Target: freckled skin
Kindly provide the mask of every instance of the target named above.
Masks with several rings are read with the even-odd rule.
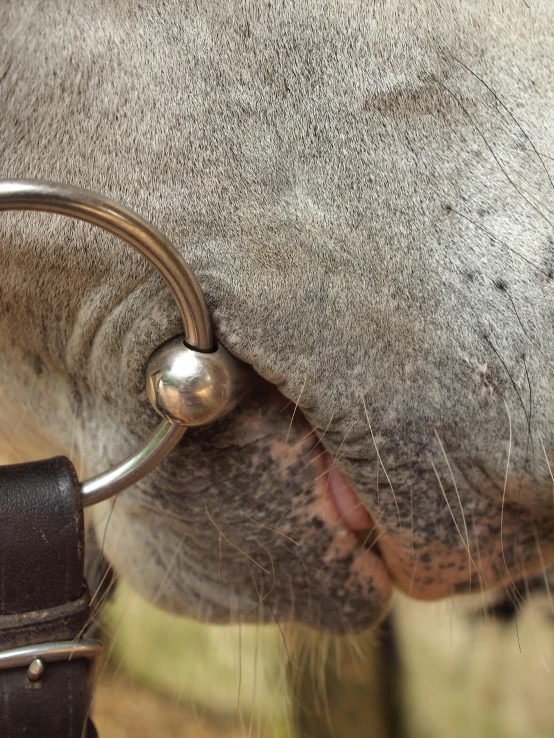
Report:
[[[314,627],[342,632],[374,625],[385,615],[392,586],[425,600],[493,587],[554,561],[554,518],[550,465],[554,460],[554,396],[552,188],[554,44],[545,29],[554,27],[552,0],[460,2],[292,2],[270,7],[257,3],[188,3],[32,2],[4,0],[0,5],[0,175],[54,179],[94,189],[121,201],[160,227],[191,264],[205,292],[218,338],[262,379],[246,402],[218,425],[188,432],[174,455],[144,481],[94,512],[97,535],[112,563],[139,591],[169,609],[209,620],[291,618]],[[0,220],[0,433],[31,456],[29,427],[96,472],[126,455],[158,421],[143,389],[147,359],[159,345],[180,332],[178,314],[161,280],[130,250],[95,229],[49,216],[3,215]],[[324,450],[346,476],[377,524],[371,551],[329,516],[313,456]]]

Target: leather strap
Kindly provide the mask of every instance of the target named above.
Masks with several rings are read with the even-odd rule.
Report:
[[[0,467],[0,651],[40,643],[75,640],[80,636],[89,615],[89,595],[84,578],[84,528],[80,486],[74,467],[67,458],[57,457],[44,461]],[[88,718],[90,699],[90,664],[85,658],[46,663],[42,677],[36,681],[29,681],[26,667],[0,669],[0,737],[5,738],[92,738],[97,734]]]

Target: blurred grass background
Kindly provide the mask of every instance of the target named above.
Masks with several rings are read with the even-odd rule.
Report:
[[[149,711],[155,708],[151,700],[144,715],[144,720],[158,723],[152,727],[164,732],[144,732],[144,736],[157,735],[197,737],[204,736],[266,736],[270,738],[284,738],[293,734],[288,723],[291,715],[290,700],[283,671],[287,662],[281,658],[280,633],[277,628],[261,628],[241,626],[208,626],[165,613],[146,603],[125,586],[120,585],[114,600],[106,606],[103,630],[107,657],[100,669],[100,688],[94,707],[100,736],[143,736],[136,724],[145,687],[160,698],[155,721],[150,720]],[[122,732],[124,717],[118,716],[117,693],[122,688],[135,705],[129,733]],[[183,727],[174,726],[175,712],[180,710]],[[138,688],[137,699],[132,701],[130,687]],[[166,722],[162,711],[169,707],[172,714]],[[119,733],[111,732],[113,720],[117,720]]]
[[[516,621],[505,624],[474,614],[482,609],[459,598],[441,603],[417,603],[398,596],[393,612],[402,666],[395,679],[397,719],[392,729],[383,706],[392,704],[383,690],[389,665],[379,661],[375,634],[364,634],[354,639],[335,639],[290,628],[243,626],[208,626],[168,615],[143,602],[123,585],[114,601],[106,608],[104,629],[107,657],[99,670],[99,683],[94,702],[94,716],[101,738],[148,738],[155,736],[196,738],[421,738],[553,738],[554,734],[554,621],[548,598],[531,600]]]

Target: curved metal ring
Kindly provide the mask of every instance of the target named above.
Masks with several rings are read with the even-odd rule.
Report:
[[[157,229],[132,211],[104,196],[81,188],[59,183],[37,180],[0,180],[0,210],[30,210],[56,213],[91,223],[112,233],[130,245],[147,259],[164,278],[174,297],[179,308],[188,345],[200,351],[212,351],[214,346],[210,317],[202,291],[194,275],[184,260],[167,238]],[[88,506],[108,498],[139,480],[156,467],[178,443],[187,428],[163,420],[139,450],[112,469],[82,483],[83,505]]]

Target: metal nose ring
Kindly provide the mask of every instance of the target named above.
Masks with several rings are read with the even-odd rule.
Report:
[[[0,210],[30,210],[56,213],[88,222],[114,234],[142,254],[164,278],[174,297],[182,318],[184,335],[169,342],[155,352],[148,365],[147,389],[154,408],[164,419],[139,449],[115,467],[81,483],[84,507],[109,498],[142,478],[156,467],[178,443],[189,425],[199,425],[216,420],[237,405],[248,389],[248,368],[213,340],[210,317],[202,291],[194,275],[177,250],[159,230],[132,211],[104,196],[78,187],[40,180],[0,180]]]

